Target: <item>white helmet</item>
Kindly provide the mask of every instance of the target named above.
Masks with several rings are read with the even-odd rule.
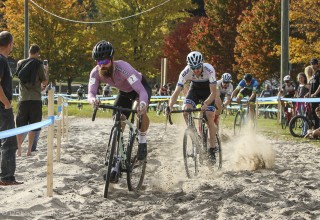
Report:
[[[283,79],[283,81],[291,81],[291,79],[290,75],[286,75]]]
[[[189,53],[187,57],[187,63],[191,68],[195,68],[200,67],[203,63],[203,57],[201,53],[196,51],[192,51],[194,52]]]
[[[222,76],[223,83],[224,82],[231,82],[232,81],[232,77],[230,73],[224,73]]]

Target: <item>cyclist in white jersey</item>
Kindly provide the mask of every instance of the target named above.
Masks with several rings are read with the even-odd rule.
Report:
[[[147,130],[149,126],[149,119],[147,113],[148,106],[152,91],[145,78],[141,73],[136,70],[127,62],[120,60],[114,61],[114,49],[111,43],[106,41],[99,41],[93,49],[92,54],[93,59],[96,60],[97,64],[92,70],[90,74],[88,93],[88,101],[94,105],[99,104],[99,100],[96,99],[97,92],[100,82],[107,83],[111,86],[119,89],[119,93],[116,98],[114,104],[115,106],[119,106],[125,108],[132,108],[135,101],[140,101],[137,110],[138,114],[142,116],[142,121],[138,136],[139,145],[138,146],[137,159],[142,160],[146,158],[147,154],[147,142],[146,140]],[[130,113],[121,113],[129,119]]]
[[[216,113],[218,116],[225,107],[226,106],[231,103],[231,97],[233,90],[233,86],[231,82],[232,82],[232,77],[230,73],[225,73],[222,75],[222,79],[218,80],[217,83],[218,95],[217,93],[216,105],[218,109],[217,109]]]
[[[196,105],[202,103],[201,111],[204,111],[208,120],[207,122],[208,126],[210,139],[209,140],[210,147],[208,151],[210,159],[215,162],[215,153],[219,150],[215,146],[215,142],[216,126],[214,123],[215,109],[214,105],[217,91],[216,85],[217,83],[216,81],[215,70],[211,64],[207,63],[203,63],[203,57],[201,53],[196,51],[190,52],[187,57],[187,65],[180,74],[175,90],[170,99],[169,104],[169,110],[171,111],[174,105],[186,82],[191,81],[189,90],[184,102],[184,109],[191,109],[196,108]]]

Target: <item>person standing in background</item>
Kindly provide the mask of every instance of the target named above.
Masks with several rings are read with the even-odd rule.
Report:
[[[318,69],[318,59],[314,58],[310,61],[310,65],[305,68],[305,73],[307,77],[307,82],[309,83],[311,82],[309,82],[314,74]]]
[[[47,85],[48,81],[48,65],[45,61],[46,66],[39,60],[40,54],[40,47],[35,44],[30,46],[28,59],[20,60],[18,61],[17,70],[17,74],[20,80],[19,85],[20,90],[19,93],[19,97],[18,110],[16,118],[16,123],[17,127],[19,127],[39,122],[42,120],[42,109],[41,90]],[[42,130],[39,128],[29,132],[28,135],[28,147],[27,156],[31,156],[32,146],[34,142],[36,132]],[[21,157],[21,148],[23,140],[23,134],[17,135],[18,145],[18,150],[17,155]]]
[[[7,58],[13,48],[14,43],[13,36],[7,31],[2,31],[0,34],[0,131],[3,131],[15,128],[14,117],[13,110],[11,105],[13,89],[12,86],[12,74],[8,63]],[[16,160],[17,140],[16,136],[0,139],[1,161],[0,184],[1,186],[22,184],[24,182],[18,182],[15,178],[16,164]]]
[[[309,95],[310,93],[310,98],[319,98],[320,96],[320,70],[317,70],[312,77],[309,83],[310,83],[310,90]],[[315,121],[314,129],[320,128],[319,127],[319,119],[316,114],[316,109],[319,105],[320,103],[318,102],[312,102],[312,116]]]

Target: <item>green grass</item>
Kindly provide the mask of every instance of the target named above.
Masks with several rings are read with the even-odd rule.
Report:
[[[268,137],[272,139],[282,140],[291,142],[302,143],[311,143],[315,144],[320,148],[320,142],[316,140],[313,140],[301,138],[296,138],[291,135],[288,128],[282,129],[280,124],[278,123],[276,119],[264,119],[263,117],[259,117],[257,123],[257,131],[261,134],[263,134]],[[83,105],[83,109],[81,110],[78,109],[76,104],[70,104],[68,107],[68,115],[71,116],[87,118],[91,118],[93,113],[93,109],[91,105],[85,104]],[[161,123],[165,124],[166,117],[161,114],[159,117],[153,109],[148,112],[148,114],[151,123]],[[224,119],[220,118],[220,122],[223,127],[227,128],[233,132],[233,122],[235,117],[235,113],[234,115],[229,115]],[[98,110],[96,117],[96,121],[100,118],[111,118],[112,114],[112,111],[106,111]],[[183,119],[182,114],[172,114],[172,120],[174,124],[185,124]],[[48,115],[48,110],[47,106],[43,106],[43,116]],[[17,103],[13,102],[14,112],[18,108],[16,107]],[[55,113],[53,114],[57,115],[57,106],[55,103]],[[229,135],[233,136],[233,133]]]

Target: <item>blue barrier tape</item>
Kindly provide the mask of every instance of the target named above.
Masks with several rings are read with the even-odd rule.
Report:
[[[0,139],[1,139],[13,136],[24,133],[37,129],[43,127],[50,125],[54,123],[54,116],[50,116],[47,120],[32,124],[16,128],[7,130],[5,131],[0,132]]]
[[[54,124],[55,116],[48,116],[48,119],[51,120],[51,124]]]
[[[58,106],[58,111],[59,113],[62,112],[62,106]]]

